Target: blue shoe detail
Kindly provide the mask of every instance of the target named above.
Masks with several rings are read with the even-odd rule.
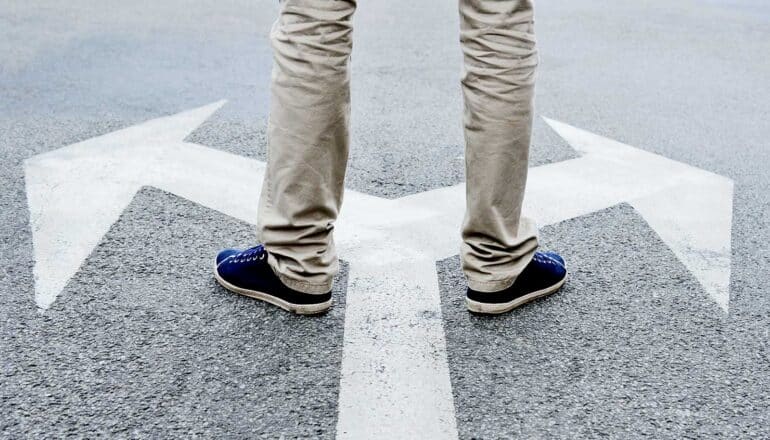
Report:
[[[542,252],[542,254],[556,261],[563,266],[566,267],[565,260],[557,253],[553,251],[544,251],[546,252]]]
[[[567,272],[563,258],[554,252],[535,252],[532,259],[510,287],[496,292],[482,292],[467,288],[466,301],[469,310],[477,313],[496,314],[506,312],[533,300],[553,293],[559,290],[566,280]]]
[[[242,251],[238,249],[228,248],[230,249],[225,249],[221,251],[217,254],[215,262],[218,265],[224,260],[229,257],[239,253]]]
[[[225,288],[233,292],[271,303],[287,310],[300,314],[314,314],[323,312],[329,309],[331,305],[331,292],[323,294],[310,294],[294,290],[283,284],[267,262],[267,252],[261,244],[246,250],[228,249],[220,251],[215,260],[215,278]]]

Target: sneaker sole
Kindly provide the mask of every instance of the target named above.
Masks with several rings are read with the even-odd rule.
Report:
[[[540,298],[554,293],[560,289],[567,280],[567,275],[557,283],[544,289],[527,294],[505,303],[488,303],[476,301],[466,298],[466,302],[468,310],[474,313],[485,314],[499,314],[508,312],[520,306]]]
[[[290,312],[301,315],[311,315],[323,313],[329,310],[332,304],[331,298],[325,302],[313,304],[294,304],[264,292],[246,289],[238,287],[224,280],[219,274],[215,263],[214,272],[215,278],[220,285],[229,291],[245,296],[272,304]]]

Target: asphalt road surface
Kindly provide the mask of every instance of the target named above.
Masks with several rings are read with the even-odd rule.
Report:
[[[297,317],[222,290],[211,277],[211,259],[218,248],[255,242],[252,224],[152,185],[141,186],[48,308],[36,305],[33,234],[37,219],[30,215],[24,161],[39,154],[224,99],[226,103],[185,138],[186,142],[263,161],[271,58],[267,36],[277,12],[277,1],[65,2],[5,0],[0,7],[0,316],[0,437],[117,437],[342,438],[338,427],[349,273],[357,261],[345,261],[334,286],[335,309],[321,318]],[[531,167],[565,162],[581,156],[539,116],[547,117],[733,180],[729,297],[726,307],[714,301],[661,233],[629,203],[620,203],[543,227],[542,246],[560,251],[568,261],[571,279],[560,293],[497,318],[471,316],[463,306],[464,285],[457,254],[435,262],[441,313],[417,313],[419,320],[435,320],[445,343],[435,354],[448,368],[449,406],[455,418],[444,433],[458,438],[770,438],[770,171],[770,5],[760,0],[627,1],[541,0],[535,9],[541,60]],[[361,193],[393,200],[464,181],[457,4],[437,1],[375,0],[361,2],[354,22],[352,146],[346,187]],[[421,432],[405,420],[400,432]]]

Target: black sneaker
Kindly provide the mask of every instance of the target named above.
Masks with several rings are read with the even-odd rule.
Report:
[[[220,285],[233,292],[270,303],[297,314],[315,314],[327,311],[331,305],[331,291],[324,294],[310,294],[294,290],[284,285],[275,274],[267,262],[267,252],[261,244],[247,250],[227,249],[219,252],[216,258],[214,274]]]
[[[500,291],[492,292],[481,292],[468,288],[466,297],[467,309],[474,313],[493,314],[504,313],[538,298],[554,293],[559,290],[566,280],[567,274],[564,261],[561,256],[553,252],[535,252],[533,258],[510,287]]]

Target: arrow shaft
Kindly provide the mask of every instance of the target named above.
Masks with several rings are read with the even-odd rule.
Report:
[[[351,264],[346,300],[345,333],[340,390],[337,437],[341,439],[387,439],[408,438],[457,439],[457,433],[447,357],[435,262],[429,259],[398,261],[382,265],[370,264]]]
[[[156,154],[146,166],[152,168],[152,174],[147,184],[154,186],[246,222],[256,224],[258,200],[264,176],[265,167],[263,162],[195,144],[178,143],[165,146],[161,154]]]

